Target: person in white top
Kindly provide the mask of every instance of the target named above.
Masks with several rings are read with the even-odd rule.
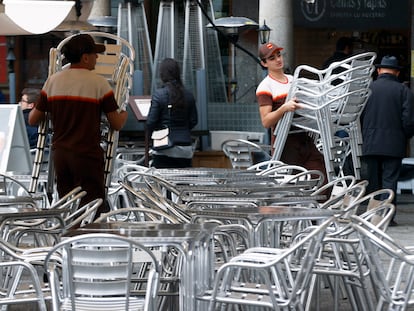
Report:
[[[294,76],[284,73],[284,63],[282,51],[284,49],[271,42],[260,45],[259,52],[259,56],[262,66],[268,70],[268,74],[257,87],[256,94],[262,125],[266,128],[270,129],[272,134],[272,145],[275,138],[273,134],[276,125],[283,116],[285,112],[291,111],[292,112],[302,107],[294,97],[286,102],[286,99]],[[310,170],[318,170],[326,175],[326,171],[323,156],[316,147],[312,138],[303,132],[289,135],[286,141],[284,149],[280,160],[287,164],[298,165],[302,166]]]

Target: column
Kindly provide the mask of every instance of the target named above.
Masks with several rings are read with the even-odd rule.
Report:
[[[286,69],[293,71],[295,65],[294,62],[293,30],[292,1],[280,0],[260,0],[259,5],[259,24],[262,25],[265,19],[267,25],[272,29],[269,40],[284,48],[285,56],[285,65]]]

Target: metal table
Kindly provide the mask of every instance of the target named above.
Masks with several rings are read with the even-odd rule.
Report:
[[[259,206],[257,207],[245,206],[239,207],[228,207],[205,209],[191,209],[193,223],[202,223],[206,220],[220,220],[240,223],[244,225],[251,234],[250,239],[251,246],[280,247],[281,234],[283,223],[292,222],[296,227],[300,222],[307,221],[320,221],[339,213],[336,210],[313,208],[290,206]]]

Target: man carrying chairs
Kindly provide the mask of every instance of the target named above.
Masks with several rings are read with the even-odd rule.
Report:
[[[93,71],[97,62],[98,54],[105,51],[105,44],[96,44],[92,36],[84,33],[72,36],[61,48],[61,52],[69,63],[68,68],[51,74],[42,88],[40,99],[28,117],[31,125],[37,124],[50,118],[53,127],[52,150],[58,195],[62,197],[76,186],[81,186],[87,193],[81,205],[99,197],[105,200],[105,174],[104,151],[101,146],[101,114],[105,115],[111,130],[119,131],[125,123],[127,118],[127,112],[119,109],[115,92],[106,78]],[[98,211],[96,215],[109,210],[104,204]]]

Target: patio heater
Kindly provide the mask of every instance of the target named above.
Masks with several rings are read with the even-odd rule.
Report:
[[[238,44],[239,35],[243,32],[249,29],[254,29],[258,28],[258,24],[254,21],[248,18],[244,17],[235,17],[231,16],[217,19],[212,24],[212,22],[207,25],[208,28],[213,28],[223,34],[229,41],[231,43],[230,48],[230,64],[229,87],[229,97],[233,103],[235,100],[235,95],[237,91],[237,79],[235,63],[236,55],[236,51],[235,47],[239,48],[252,57],[259,63],[260,63],[257,57],[247,50]]]

